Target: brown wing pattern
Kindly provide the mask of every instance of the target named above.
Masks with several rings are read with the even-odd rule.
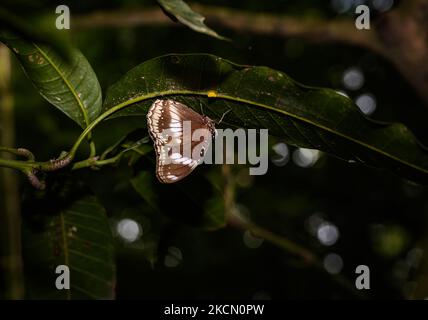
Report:
[[[183,132],[183,121],[191,121],[191,126],[192,130],[197,129],[207,130],[206,135],[212,135],[214,128],[212,120],[199,114],[181,103],[171,100],[156,100],[150,108],[148,112],[147,117],[149,132],[154,142],[156,153],[156,174],[159,180],[164,183],[171,183],[176,182],[184,178],[188,175],[201,163],[206,152],[210,145],[210,140],[192,141],[190,137],[184,137]],[[184,147],[190,143],[191,154],[195,152],[196,156],[192,157],[184,156]],[[173,150],[170,146],[172,142],[178,148]],[[168,130],[168,135],[166,135],[164,130]]]

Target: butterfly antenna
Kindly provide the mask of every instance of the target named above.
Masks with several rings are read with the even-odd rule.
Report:
[[[224,112],[218,123],[219,126],[220,124],[223,120],[226,114],[230,112],[232,109],[227,110],[229,111]]]

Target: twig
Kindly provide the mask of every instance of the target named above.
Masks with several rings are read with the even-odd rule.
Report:
[[[306,265],[314,267],[318,270],[327,275],[334,281],[358,298],[362,299],[366,298],[361,293],[356,290],[354,285],[345,277],[342,275],[331,275],[326,271],[317,255],[307,248],[292,241],[281,235],[276,234],[249,221],[237,213],[234,200],[235,190],[235,184],[231,169],[231,166],[223,165],[222,170],[224,183],[223,187],[224,193],[224,201],[227,221],[228,225],[243,230],[250,231],[255,236],[263,239],[295,256],[300,257]]]
[[[254,13],[223,7],[217,7],[198,4],[193,4],[192,8],[204,15],[211,24],[232,30],[238,33],[249,33],[263,35],[285,37],[301,37],[320,42],[343,42],[368,47],[376,51],[382,50],[373,32],[358,32],[352,20],[334,20],[330,21],[318,19],[303,19],[290,16],[265,13]],[[100,11],[93,13],[74,17],[73,26],[77,29],[81,29],[105,27],[134,27],[147,25],[151,26],[155,25],[166,26],[180,26],[180,24],[175,23],[168,17],[157,7],[117,11]]]
[[[353,19],[342,19],[326,20],[265,13],[255,13],[223,7],[217,7],[198,4],[191,4],[192,8],[206,17],[209,25],[217,26],[229,29],[237,33],[282,37],[286,38],[297,37],[304,38],[313,42],[320,42],[343,43],[363,47],[378,53],[393,63],[397,69],[412,86],[428,106],[428,63],[428,44],[426,40],[428,36],[428,1],[422,0],[405,0],[399,6],[388,12],[383,14],[376,20],[372,22],[372,30],[359,30],[355,27]],[[164,15],[162,11],[156,7],[118,11],[101,11],[89,14],[73,16],[73,28],[80,29],[103,27],[134,27],[147,25],[152,26],[181,26]]]
[[[6,152],[10,153],[27,158],[28,160],[33,161],[35,160],[35,158],[32,152],[27,149],[23,148],[16,148],[18,149],[7,147],[1,147],[0,145],[0,152]]]

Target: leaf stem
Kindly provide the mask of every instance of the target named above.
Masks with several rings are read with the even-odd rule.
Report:
[[[85,138],[91,131],[93,129],[102,121],[109,116],[123,108],[131,104],[133,104],[128,101],[126,101],[108,110],[102,114],[87,126],[78,138],[72,147],[68,155],[72,158],[74,157],[77,150]]]
[[[23,156],[27,158],[29,160],[34,161],[35,159],[35,158],[32,152],[31,153],[28,149],[20,148],[13,148],[0,146],[0,152],[6,152],[14,154],[19,156]]]
[[[95,157],[91,158],[78,162],[77,162],[73,165],[72,170],[76,170],[89,167],[100,167],[105,165],[112,164],[116,163],[122,157],[123,153],[121,153],[111,158],[107,159],[98,160],[99,158],[100,157]]]
[[[90,134],[87,139],[88,139],[89,144],[90,148],[90,153],[89,158],[92,158],[96,156],[96,147],[94,141],[92,139],[92,135]]]
[[[4,167],[18,170],[23,171],[29,167],[26,162],[16,160],[0,158],[0,167]]]

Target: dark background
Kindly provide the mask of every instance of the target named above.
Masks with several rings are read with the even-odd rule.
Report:
[[[339,275],[349,283],[343,286],[343,279],[315,267],[308,266],[299,259],[266,241],[256,248],[249,248],[244,239],[244,231],[229,227],[214,231],[207,231],[192,225],[192,217],[201,213],[183,194],[182,189],[204,195],[211,192],[210,186],[203,177],[209,171],[219,174],[219,168],[201,167],[177,188],[167,189],[154,185],[163,203],[168,203],[163,214],[151,211],[132,188],[128,180],[140,169],[123,165],[94,172],[81,171],[75,176],[91,186],[106,208],[113,228],[120,219],[131,218],[139,223],[144,234],[134,243],[125,242],[117,235],[117,299],[138,298],[246,298],[296,299],[319,298],[335,299],[352,298],[389,298],[398,299],[412,297],[416,284],[423,285],[420,275],[425,271],[417,258],[427,244],[427,189],[405,181],[391,173],[345,162],[323,154],[313,166],[304,169],[293,162],[294,147],[289,146],[290,157],[284,166],[277,166],[271,161],[267,175],[248,178],[236,190],[240,210],[260,225],[308,248],[323,260],[330,252],[339,255],[344,263]],[[264,65],[284,72],[305,85],[329,87],[344,91],[352,98],[368,92],[375,97],[377,107],[371,117],[381,120],[402,122],[410,128],[420,140],[428,144],[427,109],[411,88],[391,64],[382,57],[364,49],[341,44],[317,44],[307,40],[239,33],[215,27],[216,31],[231,38],[233,42],[220,41],[181,26],[106,27],[72,30],[72,40],[93,66],[104,91],[127,71],[145,60],[167,53],[211,53],[241,64]],[[79,128],[41,98],[15,62],[13,85],[16,103],[16,121],[17,145],[29,147],[40,159],[47,159],[69,147],[79,134]],[[352,11],[338,14],[329,1],[252,1],[197,1],[202,4],[231,7],[243,10],[300,16],[312,15],[316,17],[353,19]],[[156,5],[150,1],[67,1],[73,16],[103,10],[115,10]],[[96,143],[106,146],[122,133],[145,125],[145,118],[110,120],[96,130]],[[320,217],[337,227],[340,235],[332,246],[324,246],[308,227],[313,218]],[[371,290],[356,293],[348,288],[356,280],[355,268],[362,264],[369,266],[371,273]],[[354,91],[345,89],[342,79],[344,72],[351,67],[359,67],[365,80],[361,89]],[[247,172],[244,166],[234,166],[234,172]],[[176,258],[172,246],[180,249],[181,257]],[[153,163],[139,165],[153,170]],[[23,180],[24,193],[29,188]]]

